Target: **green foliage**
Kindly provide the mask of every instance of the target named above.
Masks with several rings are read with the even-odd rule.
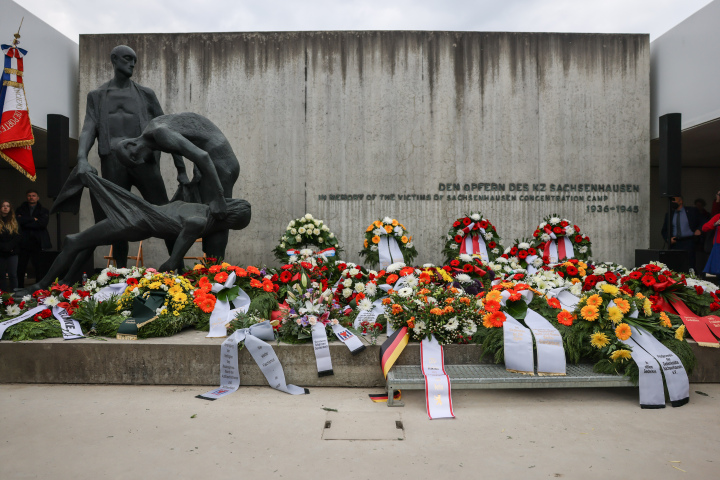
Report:
[[[32,340],[38,340],[48,338],[62,337],[62,331],[59,321],[54,318],[50,318],[37,322],[30,319],[26,320],[9,327],[5,331],[1,340],[23,341]]]

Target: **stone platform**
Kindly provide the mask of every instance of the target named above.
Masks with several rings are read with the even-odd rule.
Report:
[[[110,384],[163,385],[217,385],[219,381],[220,345],[224,339],[208,339],[205,332],[187,330],[172,337],[132,341],[93,338],[65,341],[60,338],[26,342],[0,341],[0,383]],[[370,345],[358,355],[352,356],[343,344],[334,341],[330,345],[334,375],[318,379],[313,349],[310,344],[294,345],[271,342],[282,364],[288,383],[306,387],[384,387],[385,382],[379,366],[379,346],[386,337],[380,336],[377,345]],[[703,348],[693,344],[694,351],[698,358],[698,365],[689,380],[696,383],[720,383],[720,349]],[[445,364],[450,365],[468,365],[491,362],[487,359],[480,361],[482,349],[479,345],[451,345],[445,347]],[[242,385],[266,385],[265,379],[247,351],[243,349],[239,354]],[[420,345],[410,343],[397,361],[395,365],[420,365]]]

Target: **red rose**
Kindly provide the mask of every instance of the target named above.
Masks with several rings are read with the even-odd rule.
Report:
[[[462,243],[464,237],[461,235],[456,235],[454,238],[457,244],[458,243]]]
[[[455,259],[454,259],[449,263],[454,267],[458,267],[460,264],[459,260]]]
[[[571,265],[566,268],[567,275],[574,276],[578,274],[578,269],[574,266]]]
[[[556,235],[561,234],[564,232],[564,229],[558,226],[557,226],[552,229],[552,230]]]
[[[24,309],[25,305],[25,301],[23,301],[19,304],[19,308],[21,309]]]
[[[556,274],[562,278],[566,277],[565,276],[565,274],[563,272],[559,271],[555,272],[558,273]]]
[[[12,297],[7,297],[9,298],[5,301],[4,305],[14,305],[15,303]]]
[[[697,295],[701,295],[704,293],[704,289],[698,285],[695,285],[694,288],[696,292]]]
[[[605,277],[605,281],[612,284],[616,284],[618,280],[617,275],[611,272],[607,272],[604,277]]]
[[[465,217],[462,221],[465,226],[467,226],[471,224],[472,222],[470,218],[466,217]]]
[[[526,259],[528,255],[528,252],[524,250],[519,250],[517,254],[520,259]]]
[[[453,227],[456,228],[460,227],[461,224],[460,221],[456,221],[453,223]]]
[[[634,294],[633,290],[627,285],[622,285],[619,289],[629,295],[633,296]]]
[[[71,296],[73,292],[70,290],[65,290],[62,294],[62,296],[66,299],[67,299]]]
[[[44,319],[50,318],[52,317],[52,313],[50,309],[45,309],[47,310],[43,310],[39,315]]]
[[[493,241],[490,241],[488,244],[488,246],[491,250],[492,249],[496,248],[497,244]]]
[[[658,283],[664,283],[668,281],[667,277],[661,274],[662,275],[658,275],[657,280]]]
[[[580,235],[576,235],[574,239],[575,243],[581,243],[583,241],[583,237]]]

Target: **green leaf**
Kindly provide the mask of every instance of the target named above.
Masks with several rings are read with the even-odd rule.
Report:
[[[231,288],[225,288],[218,292],[217,297],[218,300],[221,301],[229,302],[233,300],[238,297],[239,293],[239,286],[234,286]]]
[[[511,301],[506,302],[507,313],[517,320],[521,320],[525,318],[527,311],[528,306],[522,298],[521,300],[509,302]]]

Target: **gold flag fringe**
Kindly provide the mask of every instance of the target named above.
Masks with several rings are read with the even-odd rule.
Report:
[[[16,69],[8,68],[4,68],[4,73],[12,74],[15,75],[19,76],[23,76],[23,71],[18,70]]]
[[[34,182],[36,179],[36,175],[31,175],[23,168],[13,160],[7,156],[1,151],[0,152],[0,158],[4,159],[5,160],[12,166],[29,179]]]
[[[534,376],[535,374],[534,372],[518,371],[519,370],[509,369],[505,369],[509,372],[514,373],[519,373],[525,375]]]
[[[23,88],[23,84],[18,82],[7,80],[3,82],[3,86],[10,86],[18,88]]]
[[[137,324],[137,327],[138,329],[150,323],[159,318],[159,316],[154,316],[156,317],[151,318],[146,321],[142,323]]]

